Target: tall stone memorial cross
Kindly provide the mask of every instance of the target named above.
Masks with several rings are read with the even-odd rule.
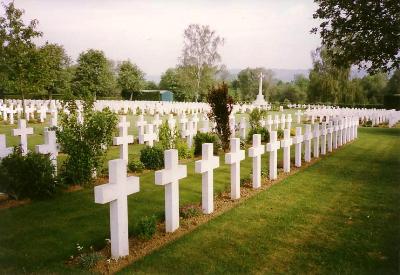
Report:
[[[326,122],[322,122],[321,129],[321,155],[325,155],[326,154],[327,138],[327,126]]]
[[[7,156],[12,153],[13,149],[12,147],[6,147],[6,138],[4,134],[0,134],[0,159],[1,159]]]
[[[284,139],[280,141],[281,143],[280,145],[283,150],[283,168],[284,172],[289,173],[290,171],[290,146],[293,144],[292,139],[290,136],[290,131],[289,129],[285,129],[284,132]]]
[[[311,125],[309,124],[307,124],[305,129],[304,140],[304,145],[305,153],[304,158],[305,162],[310,162],[311,160],[311,141],[313,137],[311,130]]]
[[[139,142],[140,144],[144,144],[143,138],[145,125],[148,123],[144,120],[144,116],[141,114],[138,119],[136,123],[137,129],[138,127],[138,132]]]
[[[333,133],[334,129],[333,125],[333,121],[329,121],[327,131],[327,148],[328,152],[332,152],[333,138]]]
[[[271,131],[270,134],[270,141],[271,142],[267,143],[266,150],[268,152],[270,152],[269,157],[269,178],[274,181],[277,177],[277,151],[280,147],[280,143],[277,139],[277,132],[275,131]]]
[[[253,146],[249,148],[248,152],[249,156],[249,157],[253,158],[253,165],[252,163],[253,171],[252,170],[253,177],[253,188],[256,189],[260,187],[261,187],[261,155],[265,153],[265,146],[261,144],[261,134],[254,134],[253,137]]]
[[[120,121],[118,125],[119,129],[119,137],[114,137],[113,140],[113,144],[115,145],[119,145],[120,150],[120,154],[119,158],[124,160],[128,163],[128,145],[133,142],[134,139],[132,135],[128,135],[128,129],[131,123],[126,120],[126,116],[120,116]]]
[[[240,161],[244,160],[245,158],[245,152],[244,150],[240,150],[240,139],[238,138],[231,138],[230,141],[230,153],[226,153],[225,156],[225,163],[231,165],[231,199],[239,199],[240,197]]]
[[[245,117],[241,117],[240,123],[239,124],[239,128],[240,138],[244,140],[246,140],[246,121]]]
[[[320,139],[319,141],[320,134],[319,123],[315,123],[317,124],[314,124],[313,141],[313,154],[314,158],[318,158],[319,156]]]
[[[18,127],[17,129],[13,129],[12,132],[13,136],[20,136],[20,143],[23,155],[26,155],[28,151],[27,146],[28,144],[27,139],[27,135],[33,134],[33,128],[26,128],[26,120],[24,119],[19,119],[18,122]]]
[[[302,129],[301,127],[296,127],[296,134],[294,138],[291,140],[293,140],[293,144],[295,144],[295,166],[297,167],[301,167],[301,162],[302,152],[301,154],[302,148],[302,144],[303,140]]]
[[[55,168],[55,172],[57,173],[57,161],[58,151],[59,146],[56,141],[56,132],[54,131],[45,130],[44,133],[44,139],[45,143],[41,145],[36,145],[36,149],[35,147],[37,153],[45,154],[49,154],[50,156],[51,161]]]
[[[157,138],[157,134],[155,133],[154,132],[154,125],[152,124],[147,124],[145,127],[145,134],[143,136],[143,142],[147,143],[148,146],[153,147],[154,142]]]
[[[164,151],[165,165],[165,169],[160,170],[155,172],[155,181],[156,185],[165,185],[165,216],[166,232],[173,232],[179,228],[179,180],[187,176],[187,165],[178,165],[178,151],[175,149],[172,149]]]
[[[213,194],[213,170],[219,167],[219,157],[213,155],[213,143],[202,143],[202,160],[195,161],[195,173],[202,173],[202,209],[204,214],[208,214],[212,213],[214,209]]]
[[[128,213],[127,196],[131,194],[139,192],[139,177],[127,177],[127,163],[122,159],[116,159],[109,161],[109,183],[97,186],[94,188],[95,202],[101,204],[110,203],[110,220],[111,242],[111,256],[115,259],[129,255],[128,228]]]

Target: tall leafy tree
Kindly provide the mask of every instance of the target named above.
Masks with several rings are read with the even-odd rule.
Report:
[[[11,2],[7,5],[2,4],[5,11],[4,16],[0,17],[0,81],[1,90],[21,95],[23,101],[28,94],[40,91],[42,82],[40,80],[39,68],[40,62],[40,56],[33,40],[43,35],[37,28],[38,20],[32,20],[26,25],[22,18],[24,11],[15,7],[14,2]]]
[[[179,101],[184,101],[185,99],[185,93],[182,89],[181,80],[179,74],[178,69],[174,68],[168,68],[161,76],[160,82],[159,84],[159,88],[164,90],[168,90],[174,93],[174,100]]]
[[[314,0],[319,6],[313,16],[321,22],[318,27],[313,28],[310,32],[320,34],[323,46],[326,47],[327,52],[332,58],[332,63],[340,67],[349,67],[353,64],[366,69],[372,74],[381,71],[390,71],[400,67],[400,2],[397,0],[379,0],[374,1],[364,0]]]
[[[62,93],[69,89],[69,82],[71,79],[71,75],[68,69],[70,65],[70,59],[67,55],[63,47],[59,45],[46,43],[45,45],[39,48],[40,59],[41,59],[39,72],[41,75],[41,79],[44,88],[47,92],[50,99],[53,94],[57,94]]]
[[[195,90],[194,95],[196,101],[198,100],[201,94],[205,96],[207,89],[207,85],[204,85],[204,82],[210,74],[215,74],[216,67],[221,58],[218,52],[219,47],[223,45],[224,39],[216,34],[216,32],[207,25],[190,24],[184,31],[184,44],[181,59],[181,66],[185,68],[184,72],[189,74],[191,78],[195,79],[193,90]]]
[[[310,72],[309,76],[310,82],[308,89],[308,101],[312,102],[339,103],[343,103],[345,94],[347,90],[347,84],[349,79],[350,71],[350,67],[339,67],[333,64],[332,60],[325,50],[326,49],[320,48],[312,53],[313,64],[313,68]]]
[[[396,94],[400,94],[400,71],[399,69],[395,71],[389,80],[385,89],[385,93],[388,94],[392,95]]]
[[[85,52],[84,52],[79,55],[78,62],[72,82],[72,93],[79,98],[90,99],[94,99],[98,96],[111,96],[115,90],[115,80],[110,63],[105,56],[104,52],[97,50],[91,49]]]
[[[123,61],[118,67],[118,73],[117,82],[118,86],[121,90],[121,94],[124,98],[128,99],[132,99],[133,95],[138,93],[145,88],[146,83],[144,78],[144,74],[137,65],[129,61]]]

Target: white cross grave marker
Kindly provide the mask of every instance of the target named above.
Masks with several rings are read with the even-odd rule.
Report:
[[[179,228],[179,180],[187,176],[187,165],[178,165],[178,151],[175,149],[172,149],[164,151],[165,165],[165,169],[160,170],[155,172],[155,183],[158,185],[165,185],[165,214],[166,232],[173,232]]]
[[[244,140],[246,139],[246,121],[245,117],[241,117],[241,119],[239,125],[239,130],[240,138]]]
[[[36,145],[35,149],[37,153],[45,154],[49,154],[50,155],[50,159],[55,168],[55,173],[57,173],[57,165],[58,147],[56,136],[56,132],[54,131],[45,130],[44,133],[44,141],[45,143],[41,145]]]
[[[12,147],[6,147],[6,136],[4,134],[0,134],[0,159],[4,158],[5,157],[12,153],[13,149]]]
[[[131,123],[126,120],[126,116],[120,116],[120,121],[118,125],[119,129],[119,137],[114,137],[113,140],[113,144],[115,145],[119,145],[120,150],[120,154],[119,158],[124,160],[128,163],[128,145],[133,142],[134,139],[132,135],[128,135],[128,129]]]
[[[314,158],[318,158],[319,156],[319,140],[320,134],[319,125],[317,122],[315,125],[314,123],[313,144],[313,154]]]
[[[208,214],[212,213],[214,209],[213,196],[213,170],[219,167],[219,157],[213,155],[213,143],[202,143],[202,160],[195,161],[195,173],[202,173],[202,207],[203,213]]]
[[[240,150],[240,139],[238,138],[231,138],[230,141],[230,148],[231,152],[225,154],[225,163],[231,165],[231,199],[239,199],[240,197],[240,161],[244,160],[245,158],[245,152],[244,150]]]
[[[18,127],[17,129],[13,129],[12,132],[13,136],[20,136],[20,143],[23,155],[26,155],[28,151],[27,147],[28,145],[27,139],[27,135],[33,134],[33,128],[26,128],[26,120],[24,119],[19,119],[18,122]]]
[[[284,172],[289,173],[290,171],[290,146],[293,144],[292,139],[290,136],[290,131],[289,129],[285,129],[284,132],[284,139],[280,141],[281,143],[281,148],[283,148],[283,168]]]
[[[154,126],[151,124],[147,124],[145,127],[146,131],[144,132],[146,132],[143,136],[143,141],[146,142],[148,146],[153,147],[154,142],[157,138],[157,134],[155,133],[154,132]]]
[[[304,140],[304,145],[305,153],[304,158],[305,162],[310,162],[311,160],[311,141],[313,137],[311,130],[311,125],[309,124],[307,124],[305,129]]]
[[[112,258],[117,259],[117,258],[129,255],[128,226],[128,212],[127,197],[131,194],[139,192],[140,188],[139,183],[139,178],[132,176],[127,178],[127,163],[122,159],[117,159],[109,161],[109,183],[94,187],[95,199],[95,203],[103,204],[110,203],[110,220],[111,242],[111,254]]]
[[[260,187],[261,187],[261,155],[265,153],[265,146],[261,144],[261,134],[254,134],[253,137],[253,146],[249,148],[248,152],[249,156],[253,158],[253,165],[252,163],[253,170],[252,175],[253,173],[253,188],[256,189]]]
[[[271,131],[270,134],[270,141],[271,142],[267,143],[266,150],[268,152],[270,152],[269,157],[269,178],[274,181],[277,177],[277,151],[280,147],[280,143],[277,139],[277,132],[275,131]]]
[[[139,144],[144,144],[143,137],[144,132],[144,128],[147,123],[144,119],[144,116],[141,114],[138,119],[136,123],[138,130]]]
[[[332,148],[333,142],[332,137],[333,139],[333,133],[334,129],[333,126],[333,122],[331,121],[330,120],[328,125],[327,132],[327,148],[328,152],[332,152]]]
[[[296,127],[296,134],[294,138],[293,139],[293,144],[295,144],[295,166],[297,167],[301,167],[301,160],[302,154],[301,156],[303,137],[302,132],[302,128],[300,127]]]
[[[326,145],[327,131],[326,122],[322,122],[321,131],[321,155],[325,155],[326,153]]]

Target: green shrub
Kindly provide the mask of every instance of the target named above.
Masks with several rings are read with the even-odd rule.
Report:
[[[145,168],[144,164],[139,160],[131,160],[133,161],[129,162],[128,167],[129,171],[135,173],[141,173]]]
[[[202,144],[205,143],[213,143],[213,148],[214,154],[217,154],[220,147],[219,141],[217,136],[211,133],[197,133],[195,137],[194,138],[194,155],[197,156],[201,155],[202,153]]]
[[[207,96],[207,101],[211,108],[209,115],[210,120],[215,121],[216,125],[215,129],[217,134],[218,135],[222,145],[222,147],[225,151],[229,149],[229,142],[231,135],[231,131],[229,125],[229,117],[232,111],[233,107],[233,99],[228,93],[228,87],[224,82],[222,84],[216,87],[212,88],[209,92]]]
[[[154,170],[159,169],[161,169],[164,165],[164,150],[161,148],[157,146],[151,147],[147,146],[140,151],[140,160],[143,164],[146,169]]]
[[[68,155],[60,171],[61,180],[66,184],[78,184],[82,185],[93,181],[93,173],[101,171],[108,148],[112,143],[112,139],[115,132],[118,119],[117,115],[108,109],[101,111],[96,111],[90,106],[86,106],[82,114],[83,118],[83,123],[79,123],[75,102],[72,101],[67,104],[70,115],[62,114],[61,116],[60,127],[57,131],[57,141],[61,146],[63,152]]]
[[[164,150],[176,148],[178,140],[179,140],[179,133],[176,126],[174,130],[170,129],[167,121],[164,121],[160,127],[159,128],[159,141],[158,143]]]
[[[177,144],[176,142],[176,148],[178,151],[178,155],[179,159],[188,159],[193,157],[193,150],[189,148],[186,142],[181,140],[178,140]]]
[[[266,115],[266,111],[258,108],[254,108],[249,114],[249,123],[250,129],[262,128],[261,127],[261,121]]]
[[[44,199],[52,196],[56,193],[57,182],[54,176],[55,169],[48,155],[31,152],[24,156],[23,157],[21,147],[15,147],[13,153],[2,159],[0,163],[0,192],[8,194],[11,198],[18,199],[30,198],[31,199]]]
[[[141,218],[135,228],[134,233],[137,237],[144,240],[148,240],[152,238],[156,232],[157,228],[157,220],[155,216],[154,215],[149,217],[147,216]]]
[[[367,127],[372,127],[372,120],[367,120],[369,121],[364,122],[362,126]]]
[[[201,212],[198,206],[190,205],[183,207],[180,210],[180,216],[185,219],[186,219],[198,216],[202,213]]]
[[[283,139],[284,137],[284,130],[282,129],[278,129],[277,132],[277,139]]]
[[[252,142],[252,138],[254,134],[261,134],[261,138],[262,142],[269,142],[269,133],[267,129],[263,127],[258,127],[260,128],[254,128],[249,131],[247,139],[247,143],[251,144]]]

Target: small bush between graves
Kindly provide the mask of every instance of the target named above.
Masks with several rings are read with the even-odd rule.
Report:
[[[5,193],[14,199],[23,199],[27,198],[34,199],[45,199],[51,197],[55,194],[58,185],[54,176],[55,169],[48,155],[31,152],[24,156],[22,154],[21,147],[15,147],[13,153],[3,159],[0,163],[0,192]]]
[[[361,125],[364,127],[372,127],[372,120],[368,120]]]
[[[146,216],[141,218],[136,226],[134,230],[134,234],[139,238],[144,240],[148,240],[152,238],[156,232],[157,228],[157,221],[156,216],[152,215],[153,216]]]
[[[146,169],[154,170],[161,169],[164,165],[164,150],[161,148],[157,146],[151,147],[148,146],[146,147],[140,151],[140,160],[143,164]]]
[[[251,144],[252,143],[252,139],[254,134],[261,134],[261,141],[264,142],[269,142],[269,134],[268,130],[263,127],[260,127],[256,128],[251,128],[249,131],[247,138],[247,143]]]
[[[159,128],[159,140],[158,144],[165,150],[176,148],[177,143],[179,139],[179,133],[176,126],[174,130],[170,129],[167,121],[164,121],[160,127]]]
[[[104,259],[104,257],[101,253],[94,251],[93,247],[90,247],[90,251],[84,252],[84,247],[78,244],[77,245],[77,249],[78,255],[75,259],[77,260],[77,264],[83,269],[88,270],[94,267],[99,261]]]
[[[181,140],[178,140],[177,144],[176,142],[176,148],[178,151],[178,155],[179,159],[188,159],[193,157],[193,150],[189,148],[186,142]]]
[[[217,154],[220,146],[219,141],[217,136],[211,133],[197,133],[195,137],[194,138],[194,155],[197,156],[198,156],[202,154],[202,144],[205,143],[213,143],[213,150],[214,154]]]
[[[284,137],[284,130],[282,129],[278,129],[277,132],[277,139],[283,139]]]
[[[145,168],[144,164],[139,160],[131,160],[133,161],[129,162],[128,167],[129,171],[135,173],[139,173],[143,172],[143,171]]]
[[[261,121],[266,115],[266,111],[265,110],[261,110],[258,108],[254,108],[249,114],[249,125],[251,129],[262,128]]]
[[[296,136],[296,129],[295,128],[291,128],[290,131],[290,136]]]
[[[198,216],[202,213],[201,212],[198,206],[192,205],[187,205],[189,206],[182,207],[180,210],[180,216],[184,219],[186,219]]]
[[[229,115],[231,114],[233,107],[233,99],[228,93],[228,87],[224,82],[222,84],[216,87],[212,88],[209,92],[207,96],[207,101],[211,108],[209,115],[209,119],[216,122],[216,126],[215,130],[221,141],[222,147],[225,151],[229,149],[229,143],[231,132],[229,125]]]
[[[66,106],[70,112],[70,115],[62,114],[61,116],[60,127],[57,131],[57,141],[61,146],[63,152],[67,154],[67,158],[62,167],[60,173],[63,183],[68,184],[76,184],[83,185],[92,182],[94,173],[101,170],[108,148],[112,144],[112,140],[118,120],[118,116],[107,108],[102,111],[95,111],[90,104],[86,104],[82,113],[83,121],[79,122],[76,104],[74,101],[68,101]]]

